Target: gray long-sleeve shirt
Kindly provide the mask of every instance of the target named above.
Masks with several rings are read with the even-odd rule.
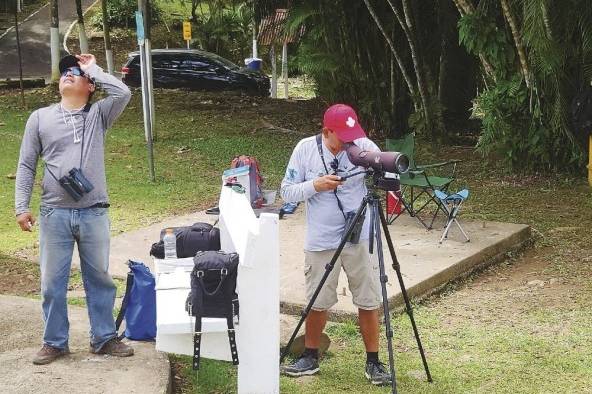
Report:
[[[36,110],[30,116],[27,122],[21,146],[16,178],[15,193],[15,210],[17,215],[30,211],[29,207],[39,156],[46,164],[43,175],[41,204],[48,207],[59,208],[85,208],[101,202],[108,202],[104,162],[104,145],[106,131],[123,111],[130,99],[131,93],[128,87],[115,77],[103,72],[101,68],[95,65],[87,71],[88,75],[95,79],[97,86],[103,88],[108,96],[92,104],[88,112],[81,109],[70,111],[63,108],[60,103]],[[49,169],[58,179],[69,172],[73,167],[81,167],[85,177],[93,184],[94,189],[77,202],[60,186],[56,179],[50,174]],[[82,147],[82,165],[80,166],[80,155]],[[84,147],[81,146],[84,133]]]

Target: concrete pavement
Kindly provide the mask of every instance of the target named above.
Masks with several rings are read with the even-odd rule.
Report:
[[[48,79],[51,75],[50,38],[50,13],[49,6],[47,5],[28,17],[19,16],[19,32],[23,62],[23,77],[28,78],[42,77]],[[19,77],[16,35],[14,28],[1,35],[0,42],[0,79]],[[63,35],[72,22],[76,20],[76,8],[74,0],[60,0],[58,5],[60,40],[60,50],[63,51],[62,46]],[[85,10],[96,1],[94,0],[82,0],[82,6]]]
[[[411,296],[420,296],[429,294],[449,282],[466,275],[479,268],[503,258],[507,252],[519,248],[530,239],[530,228],[525,225],[493,222],[475,221],[464,221],[461,214],[460,221],[472,241],[465,243],[457,228],[453,227],[447,240],[442,244],[438,244],[444,220],[436,221],[435,229],[428,232],[413,218],[402,216],[389,227],[403,275],[406,288]],[[305,304],[305,288],[303,271],[305,224],[304,205],[300,205],[295,214],[286,216],[280,222],[280,291],[281,309],[283,313],[299,314]],[[172,218],[144,228],[113,237],[111,243],[111,271],[114,276],[125,277],[128,270],[124,263],[130,258],[142,261],[152,268],[152,260],[149,255],[150,245],[158,240],[160,230],[167,227],[188,225],[199,221],[214,223],[218,216],[205,215],[204,211]],[[338,304],[333,308],[332,319],[337,320],[355,315],[357,311],[351,302],[351,294],[343,271],[339,279],[338,294]],[[387,288],[392,307],[402,306],[403,302],[396,275],[391,265],[390,255],[383,236],[386,270],[389,280]]]
[[[90,354],[88,350],[88,317],[86,308],[69,306],[70,336],[70,355],[45,366],[34,366],[31,361],[33,356],[40,349],[43,332],[40,301],[25,298],[0,295],[0,373],[0,393],[20,394],[31,393],[70,393],[75,394],[122,393],[163,394],[168,391],[170,368],[167,356],[154,350],[154,343],[129,341],[135,350],[135,356],[122,358]]]

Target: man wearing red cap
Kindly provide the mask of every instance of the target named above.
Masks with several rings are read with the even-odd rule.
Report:
[[[347,105],[337,104],[327,109],[324,115],[322,134],[301,140],[294,149],[281,188],[282,199],[287,202],[306,201],[307,229],[305,247],[305,267],[306,299],[310,301],[345,232],[347,214],[357,210],[367,192],[363,176],[354,176],[342,182],[341,177],[361,170],[351,163],[344,149],[345,143],[354,143],[363,150],[376,151],[380,149],[366,135],[359,123],[355,111]],[[348,242],[327,279],[306,319],[305,330],[305,351],[294,363],[283,367],[282,372],[289,376],[313,375],[319,371],[318,352],[321,336],[327,320],[327,311],[337,303],[337,288],[339,275],[342,266],[346,273],[354,304],[358,307],[360,329],[367,352],[365,375],[370,382],[376,385],[389,385],[392,378],[378,358],[379,336],[379,318],[378,309],[382,303],[377,260],[369,252],[368,243],[370,222],[366,216],[358,242]]]

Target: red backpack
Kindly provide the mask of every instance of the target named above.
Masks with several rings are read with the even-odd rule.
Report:
[[[260,172],[259,164],[256,158],[252,156],[240,155],[234,158],[231,163],[231,168],[236,168],[244,166],[249,166],[249,175],[250,183],[249,187],[251,204],[253,208],[261,208],[264,202],[262,190],[263,179]]]

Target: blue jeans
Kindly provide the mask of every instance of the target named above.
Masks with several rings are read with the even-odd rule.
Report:
[[[67,291],[74,245],[78,245],[82,276],[90,322],[90,345],[97,350],[116,335],[114,319],[112,314],[116,292],[116,287],[108,271],[110,242],[108,208],[68,209],[41,207],[39,219],[40,229],[40,257],[42,304],[45,325],[43,342],[60,350],[68,346],[69,326],[67,311]]]

